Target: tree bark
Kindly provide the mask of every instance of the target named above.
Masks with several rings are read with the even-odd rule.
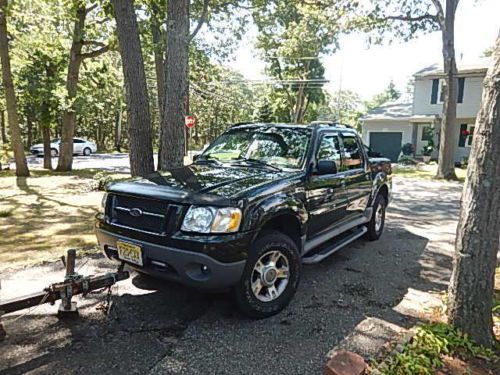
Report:
[[[113,0],[113,5],[116,21],[126,90],[129,139],[129,149],[131,172],[132,176],[144,176],[154,171],[151,129],[151,120],[149,106],[149,100],[141,46],[139,37],[139,33],[133,0]]]
[[[59,171],[69,171],[72,169],[73,153],[73,138],[75,133],[76,119],[76,110],[74,102],[76,98],[79,78],[79,74],[82,61],[81,53],[83,46],[83,36],[85,24],[86,12],[84,5],[81,5],[77,8],[71,48],[66,82],[67,100],[67,106],[63,113],[61,135],[58,164],[56,169]]]
[[[162,153],[161,141],[162,137],[162,129],[165,100],[165,52],[164,54],[165,49],[164,42],[165,36],[160,26],[165,22],[165,13],[158,8],[157,4],[153,1],[152,6],[152,10],[151,29],[154,54],[155,71],[157,84],[157,99],[158,113],[159,135],[159,143],[158,164],[157,169],[161,171],[161,163],[160,156]]]
[[[458,180],[455,173],[454,156],[454,151],[455,147],[454,140],[454,135],[457,130],[456,124],[457,90],[457,70],[455,56],[454,36],[456,5],[459,0],[446,0],[446,5],[444,23],[441,27],[442,35],[442,45],[443,63],[445,78],[445,96],[444,100],[440,135],[440,143],[438,159],[438,168],[436,178],[451,180]]]
[[[11,142],[12,149],[13,149],[16,167],[16,176],[23,177],[29,176],[29,171],[25,155],[19,124],[17,108],[17,103],[12,76],[10,61],[8,42],[7,25],[6,15],[7,11],[7,0],[0,0],[0,58],[1,62],[3,83],[5,94],[8,118]]]
[[[0,110],[0,134],[2,138],[2,145],[4,145],[8,143],[7,135],[6,135],[5,116],[5,112],[4,110]]]
[[[499,248],[500,226],[500,35],[498,36],[494,57],[494,61],[485,77],[481,108],[476,121],[472,148],[470,154],[466,180],[462,195],[460,217],[458,226],[453,270],[449,290],[449,322],[466,333],[479,344],[490,347],[494,344],[492,313],[492,305],[496,260]]]
[[[122,105],[122,101],[120,100],[118,108],[118,111],[116,115],[115,132],[114,136],[115,142],[114,141],[116,151],[121,153],[122,137],[122,111],[123,113]]]
[[[189,0],[169,0],[167,12],[167,36],[165,74],[166,91],[165,96],[165,109],[161,126],[162,130],[160,164],[164,169],[182,166],[185,148],[185,141],[184,120],[187,113],[189,82],[189,61],[188,52],[190,39],[189,30]]]
[[[42,129],[43,145],[44,153],[43,168],[51,170],[52,168],[52,161],[51,148],[50,146],[51,144],[50,139],[51,141],[50,132],[50,124],[46,123],[42,123]]]

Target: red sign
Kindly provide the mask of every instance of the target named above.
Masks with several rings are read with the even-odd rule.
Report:
[[[188,128],[194,128],[194,127],[196,123],[196,118],[193,116],[185,116],[185,126]]]

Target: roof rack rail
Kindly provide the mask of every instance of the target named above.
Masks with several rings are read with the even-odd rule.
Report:
[[[242,125],[256,124],[256,122],[253,122],[247,121],[245,122],[239,122],[231,125],[231,127],[234,127]]]
[[[341,123],[335,121],[327,120],[321,121],[323,120],[316,120],[318,121],[313,121],[309,124],[315,126],[331,126],[342,127],[347,128],[354,129],[354,127],[350,125]]]

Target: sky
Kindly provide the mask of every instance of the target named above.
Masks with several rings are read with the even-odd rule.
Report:
[[[326,89],[333,94],[340,89],[356,91],[362,99],[367,100],[384,90],[392,79],[399,91],[405,92],[407,84],[413,73],[425,67],[442,61],[441,46],[441,35],[438,31],[404,43],[368,47],[365,36],[357,34],[341,37],[340,42],[340,49],[334,54],[330,56],[325,56],[321,59],[326,69],[325,76],[330,82],[326,85]],[[456,18],[455,43],[457,60],[469,61],[477,59],[488,48],[493,46],[500,29],[500,0],[461,0],[457,12]],[[235,55],[235,59],[227,65],[240,72],[248,79],[260,79],[265,78],[265,65],[258,57],[258,52],[253,45],[257,32],[254,27],[247,33]]]

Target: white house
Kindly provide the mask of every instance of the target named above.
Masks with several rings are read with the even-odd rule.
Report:
[[[422,155],[422,149],[432,138],[437,149],[439,142],[439,136],[443,103],[443,70],[436,64],[414,74],[415,82],[414,86],[413,99],[402,99],[394,102],[390,102],[369,112],[362,120],[362,136],[364,141],[373,150],[381,153],[392,160],[397,161],[403,145],[410,142],[415,148],[415,154],[418,156]],[[455,147],[455,162],[461,162],[469,155],[475,119],[479,110],[482,93],[482,85],[490,60],[485,57],[474,62],[458,64],[458,87],[456,127],[454,143]],[[438,157],[436,148],[432,157]]]

